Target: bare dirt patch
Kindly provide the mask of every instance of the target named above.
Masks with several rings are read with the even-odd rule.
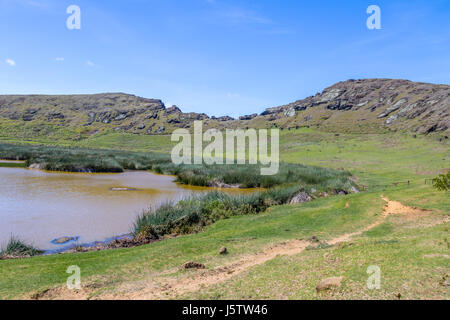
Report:
[[[32,300],[89,300],[89,292],[85,289],[75,290],[71,290],[66,287],[54,287],[56,288],[47,289],[33,294],[30,298]]]
[[[384,210],[383,214],[386,215],[401,215],[405,217],[409,220],[412,220],[429,215],[432,211],[414,207],[410,207],[402,204],[402,203],[396,201],[392,201],[384,197],[383,196],[383,200],[387,203]]]

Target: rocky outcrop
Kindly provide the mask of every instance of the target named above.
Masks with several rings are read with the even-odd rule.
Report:
[[[253,114],[251,115],[247,115],[239,117],[239,120],[251,120],[255,118],[256,116],[257,118],[257,114]]]
[[[177,106],[173,105],[173,106],[167,109],[166,110],[166,114],[170,115],[171,114],[177,113],[181,113],[181,111]]]
[[[372,128],[389,128],[393,130],[404,130],[422,133],[440,132],[449,130],[450,124],[450,86],[413,82],[405,80],[381,79],[364,79],[362,80],[350,80],[338,83],[313,96],[283,106],[266,109],[258,118],[263,117],[267,121],[280,123],[280,127],[295,127],[309,125],[350,129],[355,128],[358,129],[365,124]]]
[[[213,120],[217,120],[222,122],[231,121],[235,120],[235,119],[229,116],[225,116],[219,117],[212,116],[211,119]]]
[[[57,96],[35,95],[0,95],[0,120],[5,119],[15,121],[36,122],[35,130],[41,131],[43,122],[53,123],[57,126],[78,129],[83,126],[94,128],[86,132],[97,132],[101,128],[139,134],[167,134],[178,128],[191,128],[194,120],[204,120],[204,128],[262,128],[276,127],[280,128],[319,127],[325,130],[342,131],[368,131],[403,130],[421,134],[448,132],[450,125],[450,86],[391,79],[364,79],[339,82],[317,94],[289,104],[267,109],[259,115],[255,114],[241,116],[236,120],[230,116],[210,117],[203,113],[185,113],[177,106],[166,108],[162,101],[157,99],[149,99],[121,93],[112,93],[88,95],[63,95]]]

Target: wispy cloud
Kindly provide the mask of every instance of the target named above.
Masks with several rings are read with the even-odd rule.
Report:
[[[213,0],[206,0],[206,1],[212,10],[209,15],[215,21],[233,25],[248,24],[262,24],[264,25],[271,24],[274,22],[272,20],[264,16],[257,11],[240,6],[231,5],[224,2]]]
[[[59,61],[63,61],[66,59],[63,57],[59,57],[55,58],[55,60],[61,62]]]
[[[85,63],[90,67],[94,67],[95,65],[96,64],[89,60]]]
[[[228,9],[220,14],[231,23],[234,24],[250,23],[257,24],[272,24],[273,22],[272,20],[261,15],[254,11],[241,8],[237,7],[233,7]]]
[[[9,65],[13,67],[17,64],[16,63],[14,60],[10,59],[6,59],[5,62]]]
[[[205,20],[216,25],[222,25],[230,27],[241,27],[246,26],[259,33],[270,35],[285,35],[295,33],[290,28],[276,21],[260,12],[257,8],[240,5],[232,5],[224,1],[216,0],[204,0],[208,9]]]

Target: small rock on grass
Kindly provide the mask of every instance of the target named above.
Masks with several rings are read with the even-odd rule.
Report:
[[[205,265],[197,262],[187,262],[181,267],[184,269],[205,269],[206,267]]]
[[[341,277],[333,277],[322,280],[316,287],[316,291],[319,292],[327,290],[334,288],[339,288],[343,279],[342,275]]]

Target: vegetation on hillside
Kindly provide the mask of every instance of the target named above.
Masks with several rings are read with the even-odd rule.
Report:
[[[437,177],[432,180],[433,185],[437,190],[442,191],[449,191],[450,189],[450,171],[449,171],[445,174],[441,174]]]

